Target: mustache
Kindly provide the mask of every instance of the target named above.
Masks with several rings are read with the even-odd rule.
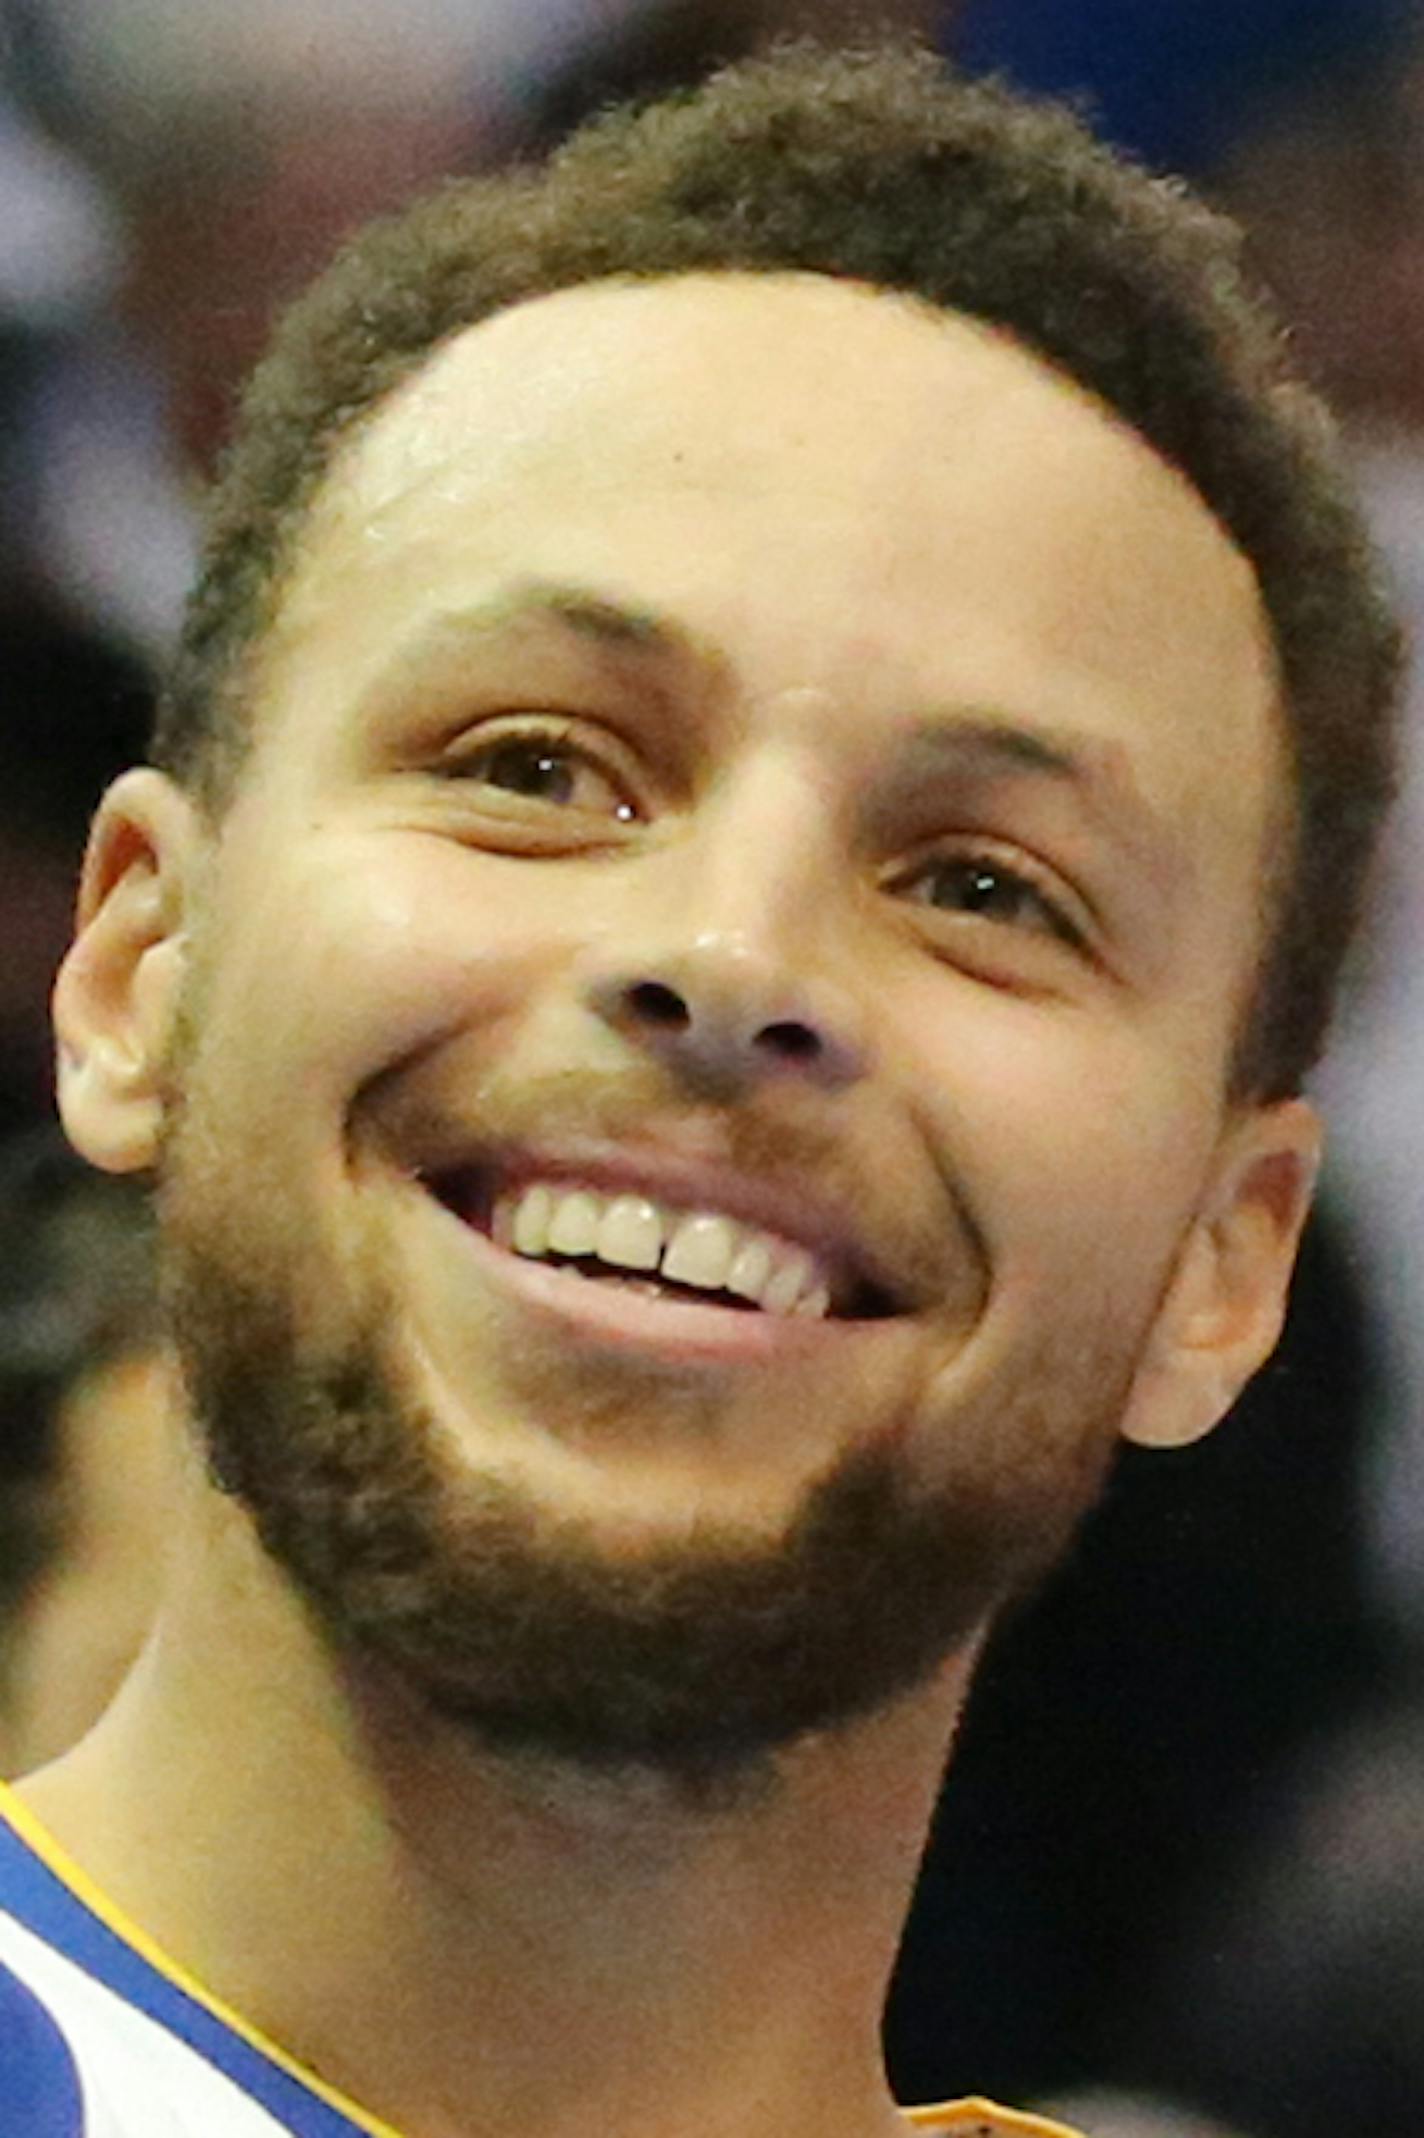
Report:
[[[737,1100],[692,1099],[659,1064],[639,1062],[611,1069],[587,1065],[489,1069],[464,1075],[454,1056],[433,1056],[385,1071],[364,1088],[351,1112],[355,1141],[368,1132],[400,1168],[429,1176],[460,1166],[492,1163],[511,1150],[554,1151],[605,1145],[734,1173],[843,1213],[848,1223],[922,1298],[963,1293],[969,1266],[982,1292],[986,1275],[986,1246],[965,1198],[946,1185],[943,1170],[890,1130],[872,1130],[853,1107],[775,1083]]]

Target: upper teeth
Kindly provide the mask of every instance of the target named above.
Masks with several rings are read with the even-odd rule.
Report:
[[[495,1242],[524,1256],[538,1258],[552,1253],[590,1257],[630,1271],[652,1272],[700,1289],[729,1291],[775,1314],[822,1318],[831,1305],[828,1274],[815,1257],[799,1246],[716,1212],[677,1210],[632,1192],[607,1195],[585,1188],[534,1183],[499,1196],[494,1208],[492,1229]]]

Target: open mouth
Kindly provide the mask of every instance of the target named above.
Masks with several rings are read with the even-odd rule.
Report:
[[[853,1264],[849,1256],[796,1240],[718,1209],[675,1203],[636,1190],[559,1177],[533,1177],[502,1185],[489,1168],[463,1167],[429,1178],[426,1185],[445,1207],[508,1253],[650,1298],[795,1319],[876,1320],[899,1311],[888,1291]]]

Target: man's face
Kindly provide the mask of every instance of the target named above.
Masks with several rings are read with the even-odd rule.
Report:
[[[586,287],[515,308],[448,344],[348,447],[319,500],[256,678],[257,749],[208,861],[167,1152],[167,1211],[178,1336],[219,1474],[251,1501],[266,1540],[343,1634],[399,1663],[436,1703],[493,1733],[604,1758],[715,1764],[864,1710],[922,1676],[1058,1548],[1099,1477],[1221,1150],[1225,1066],[1261,946],[1261,855],[1281,779],[1266,636],[1250,571],[1186,484],[1095,404],[999,335],[884,295],[791,275]]]

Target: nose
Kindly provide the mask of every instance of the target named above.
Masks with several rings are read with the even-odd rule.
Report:
[[[865,1072],[866,1048],[861,1023],[848,996],[829,977],[793,974],[745,936],[733,931],[707,930],[685,944],[657,954],[612,962],[589,976],[587,994],[590,1007],[607,1024],[672,1068],[691,1088],[712,1095],[732,1095],[776,1078],[793,1078],[821,1088],[836,1088],[855,1081]]]

